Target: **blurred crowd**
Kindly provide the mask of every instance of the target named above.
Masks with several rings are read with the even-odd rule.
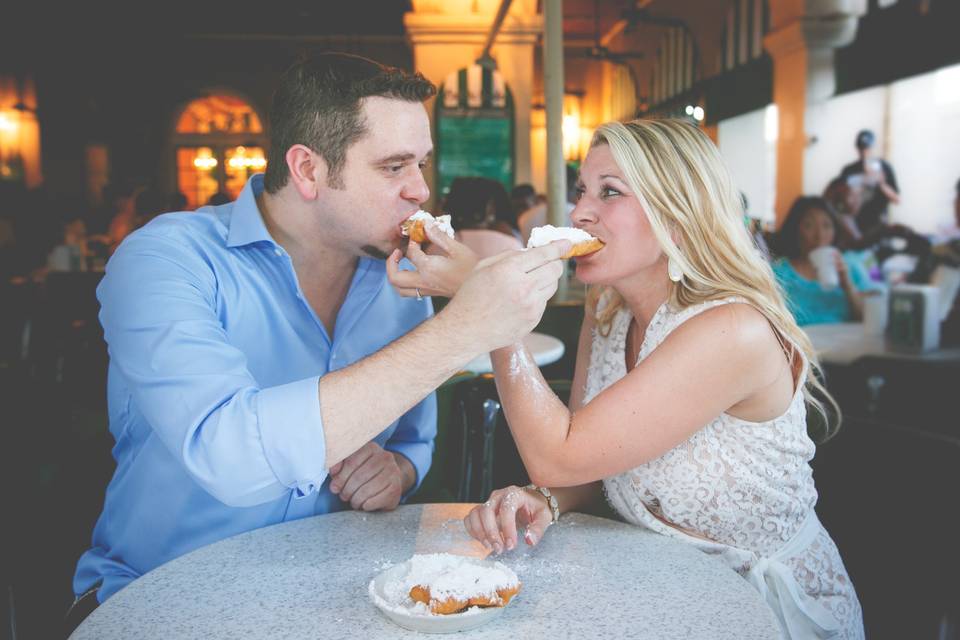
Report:
[[[0,182],[0,276],[6,281],[42,281],[49,272],[102,271],[110,255],[125,237],[161,213],[185,210],[187,199],[181,192],[165,193],[151,186],[128,184],[108,184],[103,187],[100,206],[90,206],[81,199],[67,198],[53,194],[43,187],[28,190],[19,183]]]
[[[856,134],[855,143],[859,158],[844,167],[840,173],[826,185],[822,194],[796,198],[778,231],[765,233],[757,221],[746,217],[759,249],[767,255],[791,309],[800,325],[863,320],[864,295],[900,284],[934,284],[940,287],[941,316],[944,321],[944,341],[955,341],[959,338],[960,310],[957,303],[957,286],[946,284],[960,281],[960,241],[960,181],[954,186],[954,209],[951,223],[932,233],[920,234],[907,224],[889,222],[889,204],[901,204],[901,196],[893,167],[874,153],[875,138],[872,132],[865,130]],[[835,275],[834,283],[822,277],[824,268]]]

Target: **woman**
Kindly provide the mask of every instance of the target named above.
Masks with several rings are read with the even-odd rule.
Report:
[[[444,212],[451,215],[451,222],[456,232],[457,240],[468,246],[480,257],[486,257],[509,250],[516,250],[522,248],[520,241],[513,233],[507,222],[512,212],[510,201],[505,188],[497,180],[481,177],[458,177],[453,180],[444,203]]]
[[[824,288],[818,280],[816,268],[810,258],[811,252],[822,247],[833,247],[839,223],[831,207],[823,197],[800,197],[793,204],[777,236],[776,243],[780,258],[773,263],[773,270],[799,326],[800,325],[861,320],[863,315],[863,291],[871,287],[869,276],[859,262],[837,250],[834,261],[839,279],[839,286]]]
[[[491,353],[501,401],[522,458],[536,487],[499,489],[464,519],[468,532],[498,552],[516,546],[518,524],[527,526],[526,543],[536,544],[559,513],[607,499],[625,520],[693,545],[724,560],[759,590],[779,618],[785,638],[863,637],[861,608],[838,551],[813,511],[817,496],[809,463],[816,447],[806,434],[806,403],[823,410],[808,391],[825,393],[810,370],[817,366],[811,345],[785,308],[768,265],[754,248],[743,225],[738,195],[714,145],[695,127],[680,121],[638,121],[600,126],[581,170],[580,198],[573,213],[574,224],[605,241],[604,249],[577,260],[577,278],[594,286],[581,332],[569,409],[554,395],[521,343]],[[555,511],[543,492],[557,498]]]

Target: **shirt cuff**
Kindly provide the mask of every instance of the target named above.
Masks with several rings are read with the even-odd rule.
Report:
[[[432,457],[432,447],[428,444],[420,442],[390,442],[388,441],[384,447],[385,450],[400,454],[407,458],[411,463],[415,472],[415,481],[409,490],[402,496],[401,501],[404,502],[418,490],[431,465]]]
[[[325,460],[325,439],[319,401],[319,375],[294,382],[261,390],[257,397],[259,431],[265,456],[279,483],[297,491],[299,498],[319,489],[327,475]]]

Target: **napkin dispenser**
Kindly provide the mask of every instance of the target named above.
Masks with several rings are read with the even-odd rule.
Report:
[[[904,284],[894,286],[890,291],[889,310],[887,329],[887,337],[891,346],[896,349],[912,352],[922,352],[939,348],[940,334],[939,292],[936,286]]]

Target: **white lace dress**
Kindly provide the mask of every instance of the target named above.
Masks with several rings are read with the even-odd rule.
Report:
[[[773,420],[757,424],[722,413],[682,443],[657,459],[603,481],[608,502],[626,521],[697,546],[702,551],[719,556],[755,586],[775,612],[785,638],[863,638],[862,610],[836,546],[813,512],[817,497],[809,464],[816,447],[807,435],[802,387],[807,371],[805,364],[797,392],[785,414]],[[586,385],[585,403],[626,374],[625,341],[632,315],[623,308],[615,316],[607,338],[595,330]],[[708,302],[675,313],[666,303],[658,309],[647,328],[637,362],[644,360],[680,324],[701,311],[736,299]]]

